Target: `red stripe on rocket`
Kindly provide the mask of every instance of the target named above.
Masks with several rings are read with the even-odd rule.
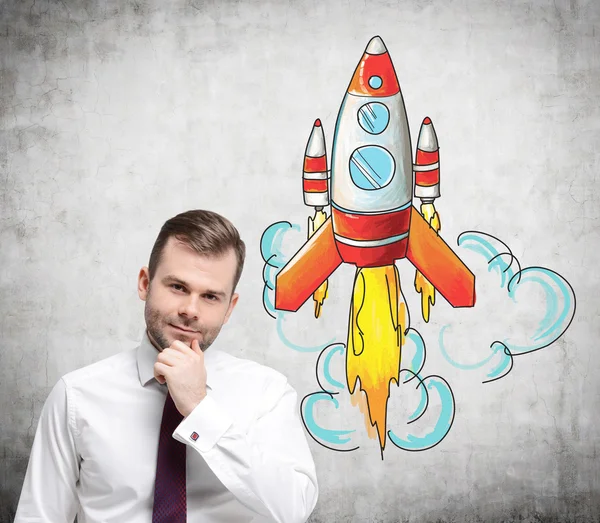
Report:
[[[411,204],[414,187],[410,133],[403,98],[390,56],[381,38],[377,36],[370,41],[355,71],[339,110],[333,142],[331,184],[331,216],[276,276],[275,307],[281,310],[296,311],[343,261],[361,267],[373,267],[389,265],[406,256],[454,307],[473,306],[475,301],[474,276]]]

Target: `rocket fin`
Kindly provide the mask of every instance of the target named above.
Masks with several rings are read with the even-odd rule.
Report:
[[[429,224],[424,219],[416,209],[412,206],[410,227],[407,252],[406,256],[411,262],[429,281],[448,302],[454,307],[472,307],[475,303],[475,276]]]
[[[277,275],[275,293],[275,309],[296,312],[300,307],[339,266],[342,260],[336,248],[331,218],[329,217]]]

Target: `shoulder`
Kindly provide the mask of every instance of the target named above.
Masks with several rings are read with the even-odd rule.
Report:
[[[76,404],[83,398],[97,398],[111,388],[112,381],[122,379],[121,377],[131,370],[131,364],[135,365],[135,348],[104,359],[63,375],[55,384],[46,398],[42,412],[42,416],[59,419],[68,416],[70,423],[74,423],[76,409]]]
[[[104,384],[115,381],[122,381],[124,377],[137,376],[137,348],[133,348],[116,354],[68,373],[62,376],[62,380],[65,384],[67,388],[85,388],[92,387],[100,383]]]

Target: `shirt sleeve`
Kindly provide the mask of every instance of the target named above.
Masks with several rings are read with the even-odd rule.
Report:
[[[297,410],[297,393],[284,379],[284,385],[277,387],[277,392],[271,394],[262,413],[248,431],[240,431],[233,420],[210,394],[182,421],[173,434],[175,439],[192,447],[200,453],[222,483],[248,508],[272,521],[280,523],[301,523],[306,521],[317,503],[318,487],[314,464]]]
[[[69,408],[67,389],[65,382],[61,378],[51,391],[43,407],[36,431],[14,523],[73,523],[78,507],[76,484],[78,480],[80,459],[76,450]]]

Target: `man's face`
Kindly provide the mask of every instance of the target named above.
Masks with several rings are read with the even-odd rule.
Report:
[[[166,244],[152,281],[149,281],[148,267],[141,268],[138,280],[138,293],[141,299],[145,301],[145,317],[149,338],[159,350],[170,346],[176,339],[190,345],[197,338],[200,348],[204,351],[211,345],[228,319],[238,300],[238,295],[233,293],[233,281],[237,265],[237,261],[233,248],[221,257],[207,257],[199,254],[172,236]]]

